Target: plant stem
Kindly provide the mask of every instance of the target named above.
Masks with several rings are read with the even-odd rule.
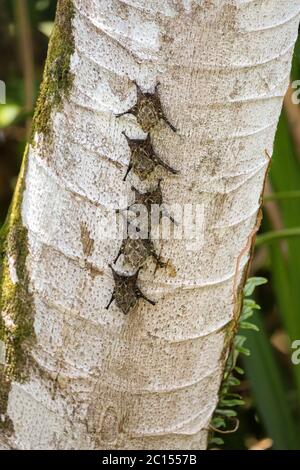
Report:
[[[289,228],[276,231],[273,231],[262,234],[257,236],[256,242],[256,246],[260,246],[277,240],[293,237],[299,237],[300,235],[300,227],[297,227],[293,228]]]
[[[269,194],[268,195],[264,197],[264,203],[268,202],[269,201],[285,199],[300,198],[300,192],[299,190],[296,190],[292,191],[287,191]]]

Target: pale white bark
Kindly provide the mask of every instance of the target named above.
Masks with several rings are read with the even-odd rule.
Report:
[[[77,12],[73,21],[76,47],[71,63],[75,78],[71,97],[53,117],[54,141],[50,154],[40,134],[36,136],[37,145],[30,148],[23,207],[23,221],[29,232],[30,253],[27,262],[35,305],[35,329],[37,340],[32,355],[38,367],[32,368],[29,380],[23,384],[13,382],[9,396],[8,412],[14,426],[11,444],[19,448],[153,448],[206,448],[207,429],[215,406],[225,357],[223,353],[226,332],[234,314],[237,289],[247,262],[267,165],[265,150],[271,151],[283,96],[287,87],[292,53],[299,21],[300,0],[184,0],[74,0]],[[153,134],[155,149],[160,156],[181,172],[176,178],[164,175],[163,194],[168,202],[204,204],[205,212],[205,238],[199,252],[189,251],[185,241],[165,241],[162,256],[172,261],[177,273],[159,270],[154,279],[152,260],[141,273],[141,287],[149,297],[157,300],[156,308],[143,303],[126,318],[114,303],[109,311],[104,310],[114,286],[108,266],[118,251],[120,241],[100,239],[104,218],[109,207],[123,207],[132,183],[141,189],[151,186],[151,181],[143,186],[133,174],[125,184],[122,180],[129,158],[129,150],[121,130],[136,138],[144,136],[133,116],[113,117],[133,106],[136,98],[134,79],[146,91],[151,91],[159,80],[162,103],[168,117],[179,131],[176,135],[162,123]],[[94,243],[86,243],[87,235]]]

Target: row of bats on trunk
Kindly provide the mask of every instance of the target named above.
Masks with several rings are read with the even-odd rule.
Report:
[[[127,111],[116,116],[117,118],[126,114],[133,114],[136,118],[143,131],[147,133],[146,139],[131,139],[123,132],[130,149],[130,159],[128,167],[123,179],[124,182],[127,178],[128,174],[132,171],[143,181],[147,179],[154,170],[159,166],[168,172],[175,175],[180,173],[162,160],[154,151],[151,140],[151,131],[162,120],[176,133],[176,128],[171,124],[165,115],[160,100],[158,88],[159,84],[156,85],[154,93],[143,92],[139,86],[135,83],[137,88],[137,100],[135,105]],[[134,308],[140,299],[142,299],[155,306],[155,302],[146,297],[138,286],[138,276],[141,268],[148,257],[152,257],[156,262],[156,267],[166,267],[167,263],[163,262],[157,253],[150,235],[151,230],[148,228],[148,237],[131,237],[128,235],[123,240],[118,254],[114,261],[114,265],[122,254],[124,257],[124,261],[136,269],[135,274],[121,274],[116,271],[111,264],[109,266],[112,271],[114,283],[114,289],[110,300],[106,308],[108,309],[114,300],[117,306],[126,315]],[[146,208],[148,215],[148,221],[150,221],[150,214],[152,205],[160,206],[159,221],[163,215],[169,217],[172,222],[176,223],[166,210],[162,208],[163,199],[161,187],[161,183],[162,179],[159,179],[156,188],[150,191],[143,193],[139,191],[134,187],[130,188],[135,192],[135,200],[133,205],[137,204],[142,205]],[[131,209],[131,205],[126,209]]]

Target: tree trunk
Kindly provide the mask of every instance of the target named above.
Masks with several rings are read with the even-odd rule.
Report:
[[[3,448],[42,449],[206,449],[209,423],[217,402],[222,373],[240,309],[240,297],[253,240],[258,227],[261,196],[272,147],[283,96],[288,85],[291,59],[298,28],[300,8],[299,0],[261,0],[254,2],[238,0],[164,0],[60,0],[41,91],[34,120],[32,140],[28,147],[10,214],[1,234],[2,241],[0,350],[1,368],[1,444]],[[154,242],[163,259],[170,260],[167,267],[157,269],[151,256],[139,274],[138,285],[145,294],[156,302],[155,307],[140,299],[136,307],[125,316],[115,302],[106,309],[114,288],[110,265],[118,253],[121,241],[109,236],[112,232],[107,214],[132,199],[131,184],[143,192],[156,186],[160,176],[164,201],[203,207],[204,220],[203,239],[192,246],[187,239],[167,239]],[[145,182],[132,172],[122,181],[131,155],[123,130],[132,140],[146,138],[139,121],[132,114],[116,117],[136,105],[138,85],[143,92],[153,93],[159,81],[158,92],[166,118],[177,128],[176,134],[162,119],[150,132],[156,154],[180,173],[174,176],[159,166]],[[114,269],[125,272],[121,257]]]

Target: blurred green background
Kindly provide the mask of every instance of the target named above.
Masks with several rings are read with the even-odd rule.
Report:
[[[300,337],[300,106],[292,104],[290,91],[285,100],[276,138],[272,165],[267,183],[263,208],[264,218],[253,260],[251,276],[265,276],[269,282],[257,289],[257,300],[261,307],[254,320],[260,329],[259,333],[252,331],[247,332],[247,344],[252,354],[244,360],[242,366],[246,371],[237,390],[243,397],[245,405],[239,409],[240,426],[238,431],[225,437],[225,449],[300,449],[300,365],[293,365],[291,361],[291,343]],[[7,101],[0,105],[0,224],[4,221],[20,165],[26,140],[30,130],[30,122],[42,75],[49,37],[53,23],[56,0],[0,0],[0,77],[7,85]],[[296,46],[291,80],[300,80],[300,39]]]

